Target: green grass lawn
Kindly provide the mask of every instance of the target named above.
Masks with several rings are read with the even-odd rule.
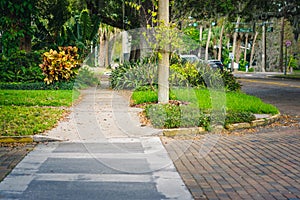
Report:
[[[145,115],[151,122],[154,127],[161,128],[169,128],[188,127],[201,126],[209,129],[211,121],[211,113],[213,113],[214,123],[218,119],[217,123],[225,125],[227,124],[245,122],[250,122],[255,119],[254,114],[275,114],[279,113],[278,109],[274,106],[263,102],[259,98],[239,92],[223,92],[204,89],[176,89],[170,91],[170,99],[175,100],[180,100],[185,106],[181,106],[179,107],[175,105],[149,104],[145,106]],[[157,92],[153,91],[135,91],[132,95],[133,104],[141,104],[151,102],[158,102]],[[221,117],[226,113],[225,118]]]
[[[79,92],[74,91],[70,90],[0,90],[0,105],[8,105],[29,106],[71,106],[73,101],[73,99],[77,99],[79,95]]]
[[[300,80],[300,70],[294,70],[292,74],[291,72],[289,75],[289,73],[285,75],[284,74],[280,75],[277,75],[273,77],[282,78],[293,79]]]
[[[74,101],[78,99],[79,95],[79,91],[65,90],[0,90],[0,136],[10,136],[31,135],[41,133],[55,126],[58,121],[63,115],[66,111],[60,108],[62,106],[71,106]]]
[[[260,114],[265,113],[272,114],[276,114],[280,111],[274,106],[263,102],[259,98],[252,96],[239,92],[228,92],[226,93],[210,91],[206,89],[177,89],[171,91],[170,99],[174,99],[188,102],[192,103],[198,106],[202,110],[208,110],[212,109],[212,104],[216,108],[220,107],[225,105],[227,110],[246,112],[251,112],[255,114]],[[132,99],[134,104],[138,104],[150,102],[157,102],[158,97],[157,96],[157,92],[151,91],[135,91],[132,95]]]

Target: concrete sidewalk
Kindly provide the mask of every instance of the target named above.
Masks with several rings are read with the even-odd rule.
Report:
[[[140,126],[136,108],[129,108],[127,100],[120,93],[104,88],[93,88],[83,91],[83,99],[78,105],[74,106],[69,119],[62,122],[54,129],[48,132],[47,136],[63,140],[63,142],[57,142],[40,144],[21,161],[15,168],[0,184],[0,199],[69,199],[75,200],[88,199],[162,199],[192,199],[191,195],[185,186],[157,135],[161,132],[155,129]]]

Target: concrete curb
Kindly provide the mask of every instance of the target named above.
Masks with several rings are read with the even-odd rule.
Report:
[[[167,129],[163,129],[162,132],[163,136],[172,137],[176,136],[177,135],[189,135],[200,134],[206,131],[205,128],[201,127],[195,127],[191,128],[181,128]]]
[[[282,114],[278,114],[273,116],[265,115],[256,115],[257,119],[249,123],[239,123],[227,125],[226,124],[225,128],[230,131],[241,129],[253,128],[255,127],[267,125],[273,123],[279,119],[281,115]],[[163,129],[162,131],[162,135],[168,137],[180,136],[187,135],[192,135],[201,134],[205,132],[206,131],[205,128],[201,127],[194,127],[192,128],[183,128],[167,129]]]
[[[231,131],[234,130],[248,128],[252,128],[260,126],[268,125],[275,122],[276,121],[280,118],[281,114],[279,114],[265,118],[260,118],[253,121],[249,123],[239,123],[227,125],[225,127],[226,129]]]
[[[35,135],[31,136],[0,136],[0,143],[23,143],[42,142],[60,142],[65,141],[59,138],[55,138],[42,135]],[[278,114],[273,116],[267,117],[264,116],[266,115],[262,115],[262,118],[257,119],[249,123],[239,123],[227,125],[226,124],[225,128],[230,131],[241,129],[252,128],[267,125],[273,123],[278,120],[281,115],[282,114]],[[162,135],[168,137],[180,136],[189,135],[195,135],[204,133],[206,131],[205,128],[201,127],[193,127],[191,128],[182,128],[166,129],[162,129]]]
[[[32,136],[0,136],[0,143],[25,143],[42,142],[60,142],[64,141],[64,140],[57,138],[53,138],[42,135],[34,135]]]

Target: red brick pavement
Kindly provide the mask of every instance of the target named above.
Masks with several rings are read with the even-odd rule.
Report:
[[[27,153],[33,149],[35,145],[34,143],[0,143],[0,183],[12,169],[27,155]]]
[[[207,135],[203,138],[190,140],[186,139],[179,139],[161,138],[178,171],[195,199],[280,199],[300,200],[300,128],[294,128],[282,132],[253,134],[249,135],[233,136],[218,135],[220,136]],[[201,153],[199,149],[206,149],[210,150],[207,155]]]

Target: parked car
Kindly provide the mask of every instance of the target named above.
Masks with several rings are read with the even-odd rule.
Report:
[[[208,62],[212,69],[219,69],[222,73],[224,69],[224,66],[222,62],[218,60],[208,60]]]
[[[180,55],[180,59],[181,58],[183,62],[188,62],[193,63],[198,62],[201,60],[195,55]]]

